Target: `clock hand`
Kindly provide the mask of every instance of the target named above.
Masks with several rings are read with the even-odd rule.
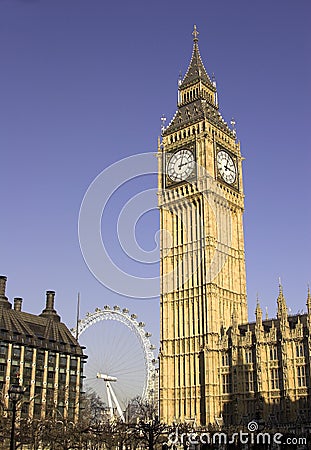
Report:
[[[184,155],[182,154],[180,166],[179,164],[178,168],[180,169],[181,169],[181,168],[184,164],[183,163]]]
[[[234,173],[234,170],[230,168],[227,166],[225,166],[225,169],[229,171]]]
[[[188,164],[188,161],[184,162],[186,163],[181,163],[179,166],[180,169],[183,165],[184,166]]]

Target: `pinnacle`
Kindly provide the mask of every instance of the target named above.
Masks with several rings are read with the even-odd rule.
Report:
[[[191,60],[189,64],[188,69],[180,85],[180,88],[184,88],[192,84],[196,81],[200,80],[207,85],[213,89],[213,85],[207,73],[202,61],[199,50],[198,43],[198,36],[199,32],[197,30],[196,25],[194,25],[193,37],[193,50]]]

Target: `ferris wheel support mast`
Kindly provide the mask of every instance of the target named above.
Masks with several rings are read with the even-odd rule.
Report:
[[[97,373],[97,378],[102,379],[105,381],[106,388],[107,392],[108,405],[110,413],[111,418],[113,418],[114,414],[113,413],[113,408],[112,399],[117,409],[119,416],[123,423],[125,420],[124,415],[110,382],[116,382],[117,378],[105,374],[99,373]]]
[[[109,382],[104,383],[106,384],[107,397],[108,401],[108,405],[109,409],[110,417],[113,418],[113,408],[111,396],[110,390],[110,386]]]

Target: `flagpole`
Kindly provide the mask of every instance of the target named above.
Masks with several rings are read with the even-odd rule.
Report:
[[[79,333],[78,329],[79,323],[80,307],[80,293],[78,292],[77,304],[77,308],[76,325],[76,339],[78,342]]]

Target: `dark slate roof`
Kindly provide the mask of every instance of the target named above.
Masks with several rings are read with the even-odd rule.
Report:
[[[198,99],[188,104],[179,107],[169,125],[164,129],[163,134],[164,136],[190,125],[197,123],[205,118],[209,120],[209,122],[217,127],[222,131],[233,137],[235,136],[232,131],[222,117],[220,113],[216,107],[204,99]]]
[[[197,39],[194,39],[193,51],[192,53],[191,60],[186,73],[179,87],[181,89],[185,88],[191,85],[200,80],[210,88],[215,91],[215,89],[207,73],[201,58],[198,45]]]
[[[297,325],[299,321],[304,327],[307,327],[307,320],[308,314],[305,313],[301,314],[289,315],[287,319],[290,329],[294,329]],[[264,331],[268,332],[272,327],[272,324],[278,331],[280,328],[280,319],[276,318],[272,318],[270,319],[266,319],[262,321],[262,324],[264,328]],[[248,322],[250,323],[243,324],[239,326],[239,327],[241,334],[245,334],[245,333],[248,329],[253,333],[255,332],[256,324],[256,322]]]
[[[211,123],[222,131],[235,138],[234,134],[222,117],[218,109],[218,107],[204,98],[198,98],[195,100],[183,105],[179,106],[173,118],[167,127],[162,132],[164,136],[190,125],[194,124],[206,118]],[[213,84],[203,64],[199,51],[196,26],[194,29],[194,41],[191,59],[186,73],[179,87],[179,91],[194,84],[199,81],[208,86],[211,90],[215,92],[216,88]]]
[[[59,343],[62,347],[62,351],[67,351],[73,354],[82,355],[82,349],[65,324],[61,322],[59,317],[56,313],[45,316],[32,314],[25,312],[12,309],[11,303],[3,295],[0,299],[0,322],[1,340],[8,340],[13,342],[17,339],[19,342],[37,346],[38,347],[59,349]]]

